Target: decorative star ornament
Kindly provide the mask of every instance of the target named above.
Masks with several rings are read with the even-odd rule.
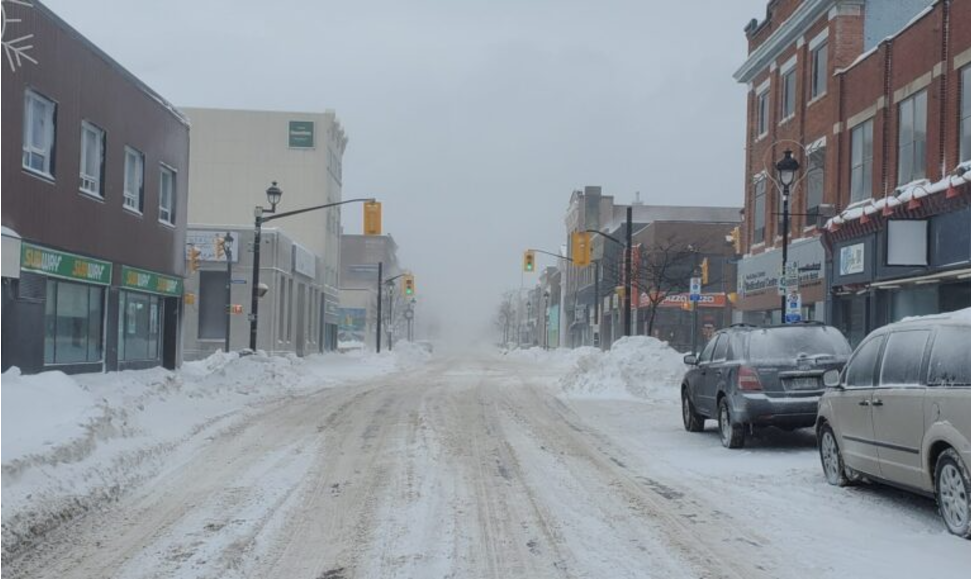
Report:
[[[1,0],[0,5],[2,9],[2,36],[4,53],[12,72],[23,66],[25,60],[35,64],[39,62],[28,53],[33,47],[31,41],[34,35],[30,34],[23,35],[15,38],[8,38],[7,34],[7,29],[10,25],[14,25],[20,23],[21,19],[7,17],[6,10],[8,4],[15,4],[27,7],[33,7],[28,0]]]

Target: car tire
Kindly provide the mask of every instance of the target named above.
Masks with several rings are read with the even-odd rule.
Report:
[[[745,437],[744,426],[734,422],[731,413],[727,397],[723,397],[719,402],[718,407],[718,417],[719,435],[723,446],[730,449],[734,449],[743,448],[745,441]]]
[[[685,430],[689,432],[700,432],[704,430],[705,418],[701,415],[697,413],[691,401],[686,388],[682,388],[682,417]]]
[[[848,486],[852,479],[847,474],[841,451],[834,432],[828,424],[824,424],[821,428],[819,433],[818,446],[822,468],[827,482],[834,486],[843,487]]]
[[[935,496],[937,500],[939,510],[946,526],[950,532],[960,537],[971,539],[971,477],[961,458],[954,449],[949,448],[942,452],[937,461],[935,469]]]

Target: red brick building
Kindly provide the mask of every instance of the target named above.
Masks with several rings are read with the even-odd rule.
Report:
[[[764,21],[752,21],[745,29],[749,42],[749,57],[734,77],[749,86],[748,104],[745,215],[742,231],[744,257],[739,266],[738,305],[742,320],[758,323],[781,320],[778,284],[781,267],[781,195],[773,165],[790,148],[802,166],[790,197],[790,264],[797,263],[804,318],[825,319],[866,330],[896,318],[892,312],[867,312],[861,325],[850,321],[861,317],[855,311],[846,316],[833,298],[845,291],[860,292],[833,280],[832,244],[852,236],[853,228],[840,229],[859,205],[891,195],[899,185],[911,183],[925,188],[953,172],[959,161],[968,157],[959,153],[962,127],[961,79],[971,32],[966,25],[971,16],[970,0],[900,0],[893,2],[854,0],[771,0]],[[941,213],[967,205],[966,194],[952,195]],[[927,247],[928,265],[933,261],[933,249]],[[877,272],[876,261],[867,271]],[[969,244],[963,263],[971,253]]]

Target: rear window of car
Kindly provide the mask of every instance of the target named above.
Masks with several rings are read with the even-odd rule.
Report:
[[[803,355],[810,357],[819,355],[848,356],[853,351],[844,336],[834,328],[818,326],[792,326],[757,330],[749,333],[748,350],[748,358],[754,360],[787,358],[795,358]]]
[[[938,332],[933,347],[929,363],[928,378],[928,386],[966,386],[971,385],[971,344],[971,329],[960,327],[942,327]]]

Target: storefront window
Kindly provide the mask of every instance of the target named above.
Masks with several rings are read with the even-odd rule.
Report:
[[[44,359],[45,364],[96,363],[102,360],[103,291],[101,287],[65,282],[49,278],[47,285],[47,291],[45,309],[45,336]]]
[[[933,314],[938,313],[938,287],[930,285],[926,286],[918,286],[911,288],[904,288],[893,292],[891,304],[892,312],[891,322],[896,322],[907,316],[913,316]]]
[[[159,337],[161,328],[160,319],[160,300],[157,296],[132,292],[121,292],[119,299],[119,360],[128,361],[153,360],[158,358]]]

